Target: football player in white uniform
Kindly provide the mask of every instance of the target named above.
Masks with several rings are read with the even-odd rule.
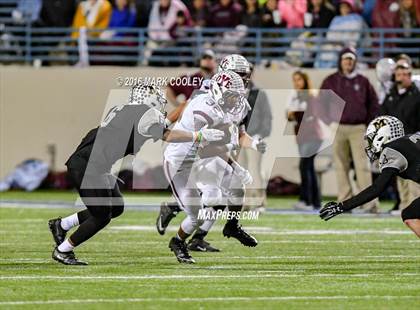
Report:
[[[244,124],[241,124],[243,118],[247,115],[249,106],[245,99],[235,110],[229,113],[233,125],[231,129],[236,128],[236,140],[240,140],[241,147],[251,147],[261,152],[265,152],[266,146],[265,141],[255,140],[246,134]],[[241,78],[244,84],[248,84],[251,72],[251,67],[247,60],[242,55],[232,54],[222,59],[219,66],[219,73],[225,70],[231,70],[238,74]],[[220,250],[213,247],[207,242],[204,239],[215,220],[207,220],[196,232],[191,239],[189,245],[190,250],[211,252]],[[170,221],[182,210],[177,203],[163,203],[156,222],[156,226],[159,233],[163,235]],[[243,244],[247,246],[256,246],[257,242],[254,238],[246,234],[235,234],[235,237]],[[243,198],[244,193],[242,188],[241,191],[235,191],[240,198],[236,200],[236,207],[229,207],[238,211],[242,210]],[[205,80],[198,94],[202,94],[210,90],[211,80]],[[206,192],[211,193],[210,196],[214,196],[214,190],[202,190],[203,197],[206,197]],[[215,206],[215,209],[224,209],[227,204]],[[230,237],[229,229],[224,231],[225,236]],[[228,188],[223,195],[227,196],[231,192]],[[233,228],[238,221],[231,220]],[[228,182],[225,179],[224,183],[225,187]],[[218,165],[215,161],[214,164],[217,168]],[[201,186],[206,182],[200,182]],[[229,136],[235,137],[234,134]],[[212,147],[214,153],[215,148]],[[229,144],[234,146],[234,143]],[[211,168],[211,165],[206,166]]]
[[[234,200],[238,198],[242,201],[244,192],[243,185],[253,181],[249,173],[233,160],[227,156],[219,156],[237,148],[239,143],[237,132],[229,136],[230,141],[224,141],[222,145],[209,145],[205,147],[197,143],[171,144],[166,148],[164,166],[166,175],[169,181],[176,199],[178,203],[187,214],[178,231],[177,235],[171,239],[169,246],[176,256],[179,262],[186,263],[194,263],[194,259],[189,255],[185,241],[203,222],[198,219],[198,215],[203,206],[221,203],[223,196],[222,189],[229,191],[228,198],[229,211],[240,211],[239,203]],[[174,129],[217,127],[229,127],[241,112],[245,116],[245,108],[244,88],[242,80],[239,75],[231,71],[223,71],[213,77],[209,92],[194,97],[184,111],[180,121],[175,125]],[[246,245],[251,246],[257,245],[257,241],[240,228],[237,219],[232,219],[226,224],[223,232],[225,236],[236,238]],[[226,181],[225,176],[230,176],[230,182]]]

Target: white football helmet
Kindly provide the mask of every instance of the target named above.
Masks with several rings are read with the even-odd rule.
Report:
[[[384,145],[395,140],[404,136],[404,129],[403,124],[398,118],[391,116],[379,116],[370,122],[367,128],[365,136],[365,140],[367,141],[367,146],[365,149],[367,155],[372,162],[378,159],[380,154],[384,148]]]
[[[130,89],[128,104],[133,105],[137,105],[144,104],[152,108],[154,108],[163,113],[165,113],[165,109],[167,102],[165,97],[160,88],[154,85],[149,85],[139,84]]]
[[[395,70],[396,64],[394,60],[390,58],[384,58],[380,60],[379,60],[376,65],[376,74],[378,79],[381,83],[385,83],[391,80]]]
[[[251,66],[247,59],[241,55],[237,54],[232,54],[226,56],[220,61],[218,69],[218,72],[230,70],[236,73],[243,79],[244,85],[246,88],[248,84],[250,79],[251,71]]]
[[[211,80],[210,83],[209,91],[212,95],[215,101],[222,109],[222,110],[231,114],[235,114],[239,113],[242,109],[245,91],[245,87],[241,78],[238,74],[232,71],[221,71],[214,75]]]

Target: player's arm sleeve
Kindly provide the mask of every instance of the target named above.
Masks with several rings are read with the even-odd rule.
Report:
[[[347,210],[351,210],[372,200],[379,196],[387,187],[395,176],[398,174],[398,169],[389,167],[384,169],[380,175],[376,178],[372,185],[367,188],[355,196],[347,200],[343,201],[343,209],[347,211]]]

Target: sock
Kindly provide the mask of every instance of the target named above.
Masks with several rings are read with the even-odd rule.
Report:
[[[176,238],[179,240],[184,241],[191,235],[186,233],[185,232],[185,231],[180,227],[176,235]]]
[[[69,252],[73,250],[74,248],[74,247],[69,241],[69,239],[66,239],[63,243],[58,246],[58,250],[61,252]]]
[[[205,238],[208,233],[208,231],[203,230],[200,228],[199,228],[192,237],[192,239],[196,239],[203,240]]]
[[[61,222],[61,227],[65,230],[67,231],[74,227],[79,225],[79,222],[78,213],[76,213],[62,219]]]

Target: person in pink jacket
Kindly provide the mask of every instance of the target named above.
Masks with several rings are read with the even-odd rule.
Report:
[[[307,11],[307,0],[279,0],[278,7],[281,17],[282,21],[286,24],[287,28],[304,28],[304,15]]]

